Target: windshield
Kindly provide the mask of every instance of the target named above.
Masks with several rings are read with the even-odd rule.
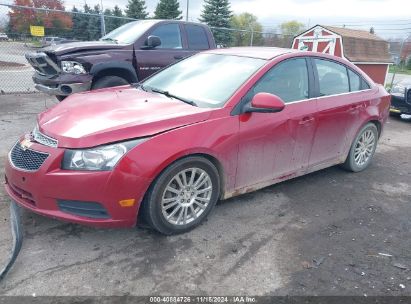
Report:
[[[106,35],[101,38],[100,40],[114,41],[120,44],[129,44],[133,43],[144,33],[157,21],[153,20],[142,20],[138,21],[130,22],[112,31]]]
[[[145,88],[150,89],[164,91],[170,94],[192,102],[201,107],[222,107],[240,86],[253,74],[267,62],[264,60],[260,59],[228,55],[206,54],[198,54],[169,67],[148,79],[143,84]]]

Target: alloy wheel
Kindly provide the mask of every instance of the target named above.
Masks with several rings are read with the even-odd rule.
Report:
[[[209,174],[204,170],[200,168],[187,168],[174,175],[166,186],[162,196],[161,205],[162,213],[166,221],[174,225],[186,225],[197,219],[206,209],[210,203],[213,191],[213,186]]]
[[[358,140],[355,147],[354,152],[354,160],[357,166],[361,167],[363,166],[368,162],[372,155],[376,141],[376,139],[373,132],[369,129],[364,131]]]

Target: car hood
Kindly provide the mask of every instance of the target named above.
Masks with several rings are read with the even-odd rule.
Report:
[[[169,130],[206,120],[210,116],[212,109],[195,107],[178,100],[172,99],[160,94],[147,92],[127,86],[128,87],[105,89],[92,92],[71,95],[58,105],[40,114],[38,118],[39,130],[46,135],[58,140],[58,146],[68,148],[85,148],[128,139],[151,136]]]
[[[125,47],[127,45],[119,44],[107,41],[88,41],[86,42],[77,42],[67,43],[49,46],[43,49],[43,51],[49,53],[53,53],[57,55],[61,55],[70,53],[75,52],[81,50],[93,50],[97,51],[99,50],[116,49],[120,49]]]

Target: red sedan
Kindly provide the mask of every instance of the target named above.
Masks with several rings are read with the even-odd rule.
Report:
[[[39,214],[72,222],[107,227],[130,227],[136,224],[139,214],[155,229],[164,234],[171,234],[185,232],[200,224],[211,211],[218,200],[231,197],[338,164],[354,172],[362,171],[370,164],[379,138],[389,113],[390,97],[383,87],[376,84],[359,69],[344,59],[322,54],[275,48],[240,48],[215,50],[195,55],[169,67],[136,86],[126,86],[73,95],[61,103],[39,115],[38,124],[31,133],[22,137],[11,149],[6,167],[6,189],[11,198],[22,206]]]

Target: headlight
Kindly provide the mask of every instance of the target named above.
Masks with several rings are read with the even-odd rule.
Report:
[[[63,71],[63,72],[67,73],[80,74],[85,74],[86,72],[86,71],[82,64],[74,61],[61,61],[61,67]]]
[[[64,154],[62,166],[62,169],[69,170],[105,171],[112,170],[118,162],[126,153],[139,144],[147,140],[149,138],[144,138],[135,140],[119,143],[96,147],[95,148],[76,150],[67,149]]]
[[[396,85],[394,85],[391,90],[391,94],[399,95],[404,96],[405,94],[405,90],[407,89],[403,86],[398,84]]]

